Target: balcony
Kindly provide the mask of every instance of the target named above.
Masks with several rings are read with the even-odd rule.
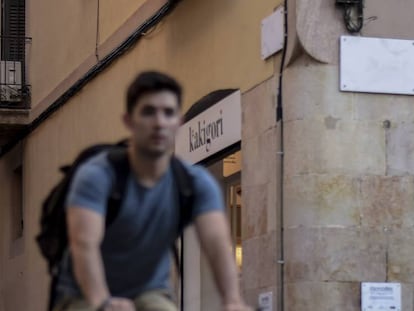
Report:
[[[26,65],[26,50],[27,44],[31,42],[30,38],[19,36],[0,36],[0,119],[0,153],[12,142],[21,135],[26,128],[29,122],[29,114],[31,105],[30,86],[27,82]]]
[[[26,75],[26,45],[30,42],[30,38],[25,37],[5,36],[0,36],[1,47],[0,76],[0,108],[13,109],[30,109],[30,87],[27,82]]]

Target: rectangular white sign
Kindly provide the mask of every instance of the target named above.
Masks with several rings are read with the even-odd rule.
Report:
[[[269,16],[262,20],[261,25],[261,55],[263,60],[264,60],[283,49],[284,43],[284,37],[285,33],[284,24],[284,6],[280,7],[274,12]]]
[[[402,40],[379,38],[369,38],[349,36],[342,36],[340,42],[340,91],[399,94],[414,95],[414,40]]]
[[[175,153],[181,158],[194,164],[240,141],[241,139],[241,95],[240,91],[236,91],[208,109],[198,115],[183,125],[180,129],[176,138]]]
[[[398,283],[361,283],[361,295],[362,311],[401,311],[401,285]]]

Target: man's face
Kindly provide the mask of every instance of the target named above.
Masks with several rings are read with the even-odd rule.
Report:
[[[158,157],[170,152],[174,146],[175,136],[181,123],[181,116],[177,96],[173,93],[169,91],[161,91],[159,92],[151,93],[144,95],[140,98],[130,114],[125,115],[125,122],[132,135],[132,139],[135,146],[139,152],[151,157]]]

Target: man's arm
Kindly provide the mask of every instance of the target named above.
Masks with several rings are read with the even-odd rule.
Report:
[[[95,307],[99,306],[102,302],[110,296],[108,288],[105,281],[103,264],[100,252],[100,245],[102,241],[104,230],[104,221],[102,215],[88,209],[77,207],[72,207],[67,210],[68,233],[70,250],[73,258],[75,276],[84,294],[91,305]]]
[[[69,245],[74,264],[74,271],[76,279],[86,299],[92,307],[97,308],[101,306],[110,296],[109,290],[106,282],[100,247],[103,238],[105,227],[105,222],[103,216],[91,210],[75,206],[68,208],[67,213]],[[111,298],[108,302],[107,307],[103,310],[110,310],[110,308],[115,308],[120,311],[135,311],[132,301],[120,298]]]
[[[231,241],[229,229],[225,215],[222,211],[212,211],[203,214],[196,218],[195,223],[196,229],[201,245],[207,256],[209,262],[212,268],[215,280],[223,300],[223,311],[246,311],[250,309],[243,304],[240,293],[238,283],[238,277],[237,268],[231,250]]]
[[[104,269],[100,247],[104,234],[105,228],[106,206],[107,200],[111,187],[111,176],[105,168],[100,165],[87,163],[78,169],[71,184],[66,204],[69,246],[73,261],[75,278],[85,298],[95,309],[101,306],[106,300],[108,306],[102,310],[108,310],[112,307],[118,311],[133,311],[134,309],[132,301],[126,299],[116,298],[110,298],[109,290],[106,282]]]

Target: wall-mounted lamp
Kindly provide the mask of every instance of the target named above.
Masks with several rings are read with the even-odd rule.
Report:
[[[344,12],[344,20],[347,30],[351,33],[356,33],[361,31],[363,24],[364,19],[363,14],[364,5],[363,0],[335,0],[337,6],[343,8]]]

